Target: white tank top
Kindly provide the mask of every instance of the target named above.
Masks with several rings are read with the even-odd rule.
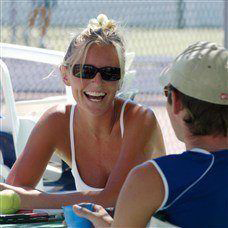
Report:
[[[77,191],[94,191],[101,190],[100,188],[96,188],[89,186],[86,184],[84,182],[81,178],[79,173],[78,170],[75,158],[75,151],[74,132],[74,127],[73,129],[74,123],[73,124],[75,109],[76,105],[72,105],[71,107],[70,116],[70,127],[69,125],[70,131],[70,137],[71,151],[72,167],[71,171],[74,178]],[[130,100],[129,99],[125,101],[121,109],[120,119],[120,123],[121,135],[123,139],[124,131],[124,119],[123,121],[124,112],[126,105]]]

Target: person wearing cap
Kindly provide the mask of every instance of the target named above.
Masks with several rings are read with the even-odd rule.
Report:
[[[184,142],[187,150],[182,153],[165,156],[148,161],[134,168],[129,174],[122,188],[117,202],[114,219],[107,215],[104,209],[98,205],[94,205],[95,212],[91,212],[77,205],[73,206],[75,213],[92,221],[95,227],[109,226],[118,227],[146,227],[152,215],[158,215],[171,224],[181,227],[228,227],[228,221],[227,217],[228,207],[228,139],[227,135],[228,123],[228,51],[222,47],[210,42],[199,42],[190,46],[177,57],[172,64],[161,73],[160,80],[167,98],[166,108],[176,135],[178,139]]]

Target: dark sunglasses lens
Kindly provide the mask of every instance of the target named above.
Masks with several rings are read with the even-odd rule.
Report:
[[[73,71],[73,75],[76,77],[86,79],[90,79],[94,78],[94,77],[96,74],[96,68],[92,66],[88,65],[83,65],[82,69],[81,68],[81,65],[77,64],[75,66],[74,64]],[[80,73],[81,70],[83,71]]]
[[[94,78],[95,74],[96,76],[96,72],[97,72],[95,67],[93,66],[87,65],[83,65],[82,74],[82,78],[86,79],[90,79]]]
[[[96,68],[93,66],[87,65],[83,65],[83,66],[81,70],[81,66],[82,65],[76,64],[75,64],[73,68],[73,75],[78,78],[90,79],[94,78],[94,77],[96,74]],[[82,69],[82,71],[80,75],[80,72],[81,71]]]
[[[73,66],[72,73],[75,77],[80,77],[80,73],[79,75],[80,71],[80,66],[81,65],[77,64]]]
[[[121,77],[121,75],[120,68],[112,67],[105,67],[101,69],[100,72],[103,80],[110,81],[116,81],[120,79]]]

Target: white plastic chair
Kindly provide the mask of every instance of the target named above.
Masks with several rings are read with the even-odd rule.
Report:
[[[1,105],[1,113],[4,112],[5,114],[5,118],[0,120],[1,122],[1,131],[12,133],[14,141],[16,157],[18,157],[22,151],[32,130],[35,125],[36,121],[40,116],[47,108],[56,104],[62,103],[66,103],[68,99],[66,96],[56,96],[50,97],[43,99],[37,100],[21,101],[15,102],[14,97],[12,85],[10,75],[7,67],[5,63],[1,59],[1,84],[3,92],[5,99],[5,106]],[[23,46],[3,43],[1,43],[1,57],[6,58],[23,60],[27,61],[31,61],[53,65],[57,66],[61,63],[64,53],[62,52],[37,48]],[[59,179],[62,173],[61,166],[55,167],[49,164],[45,170],[44,177],[46,181],[55,181]],[[61,164],[61,159],[54,154],[51,159],[51,162],[57,164]],[[8,166],[1,169],[5,172],[4,173],[3,177],[6,178],[8,170]],[[43,189],[40,181],[39,188]],[[21,115],[18,117],[18,110]],[[31,111],[31,113],[27,114]],[[1,172],[3,175],[3,171]]]
[[[27,142],[29,136],[32,130],[36,123],[34,117],[30,116],[18,116],[17,113],[12,86],[10,75],[7,67],[5,63],[0,59],[1,79],[0,88],[4,95],[5,99],[5,116],[1,120],[1,131],[4,132],[10,133],[13,135],[13,139],[16,158],[18,158],[25,146]],[[48,164],[43,177],[47,180],[55,181],[59,179],[61,175],[61,169]],[[2,158],[0,169],[0,178],[2,181],[7,178],[10,170],[6,165],[5,166]],[[36,188],[44,191],[42,178]],[[54,155],[51,160],[54,162],[61,162],[60,158],[58,158]],[[60,98],[58,101],[62,99]],[[48,104],[48,99],[47,102]]]
[[[6,164],[5,166],[3,162],[0,162],[0,182],[4,182],[10,171],[9,167],[6,166]],[[0,160],[1,161],[3,161],[2,157]],[[1,150],[0,152],[1,154]]]
[[[3,119],[2,117],[1,120],[1,131],[5,132],[10,133],[13,135],[14,146],[16,155],[16,159],[19,156],[23,149],[31,132],[31,131],[35,125],[35,122],[31,119],[30,119],[23,117],[18,117],[16,113],[15,101],[9,72],[7,67],[5,63],[1,60],[0,59],[0,64],[1,80],[0,87],[3,92],[5,100],[6,108],[6,114]],[[9,168],[7,168],[2,162],[1,165],[2,177],[7,178],[9,172]],[[38,189],[43,190],[43,184],[42,180],[38,183],[37,187]]]

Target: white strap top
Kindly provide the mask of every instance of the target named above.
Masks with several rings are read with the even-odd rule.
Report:
[[[72,163],[72,167],[71,171],[74,178],[77,191],[94,191],[101,190],[100,188],[96,188],[89,186],[86,184],[84,182],[81,178],[79,173],[78,170],[75,158],[75,151],[74,132],[74,127],[73,129],[74,123],[73,124],[75,109],[76,105],[72,105],[71,107],[70,116],[70,125],[69,127],[70,131],[70,135],[71,153]],[[124,112],[126,105],[130,100],[129,99],[125,101],[121,109],[120,119],[120,123],[121,135],[123,139],[124,133],[124,122],[123,118],[124,116]]]

